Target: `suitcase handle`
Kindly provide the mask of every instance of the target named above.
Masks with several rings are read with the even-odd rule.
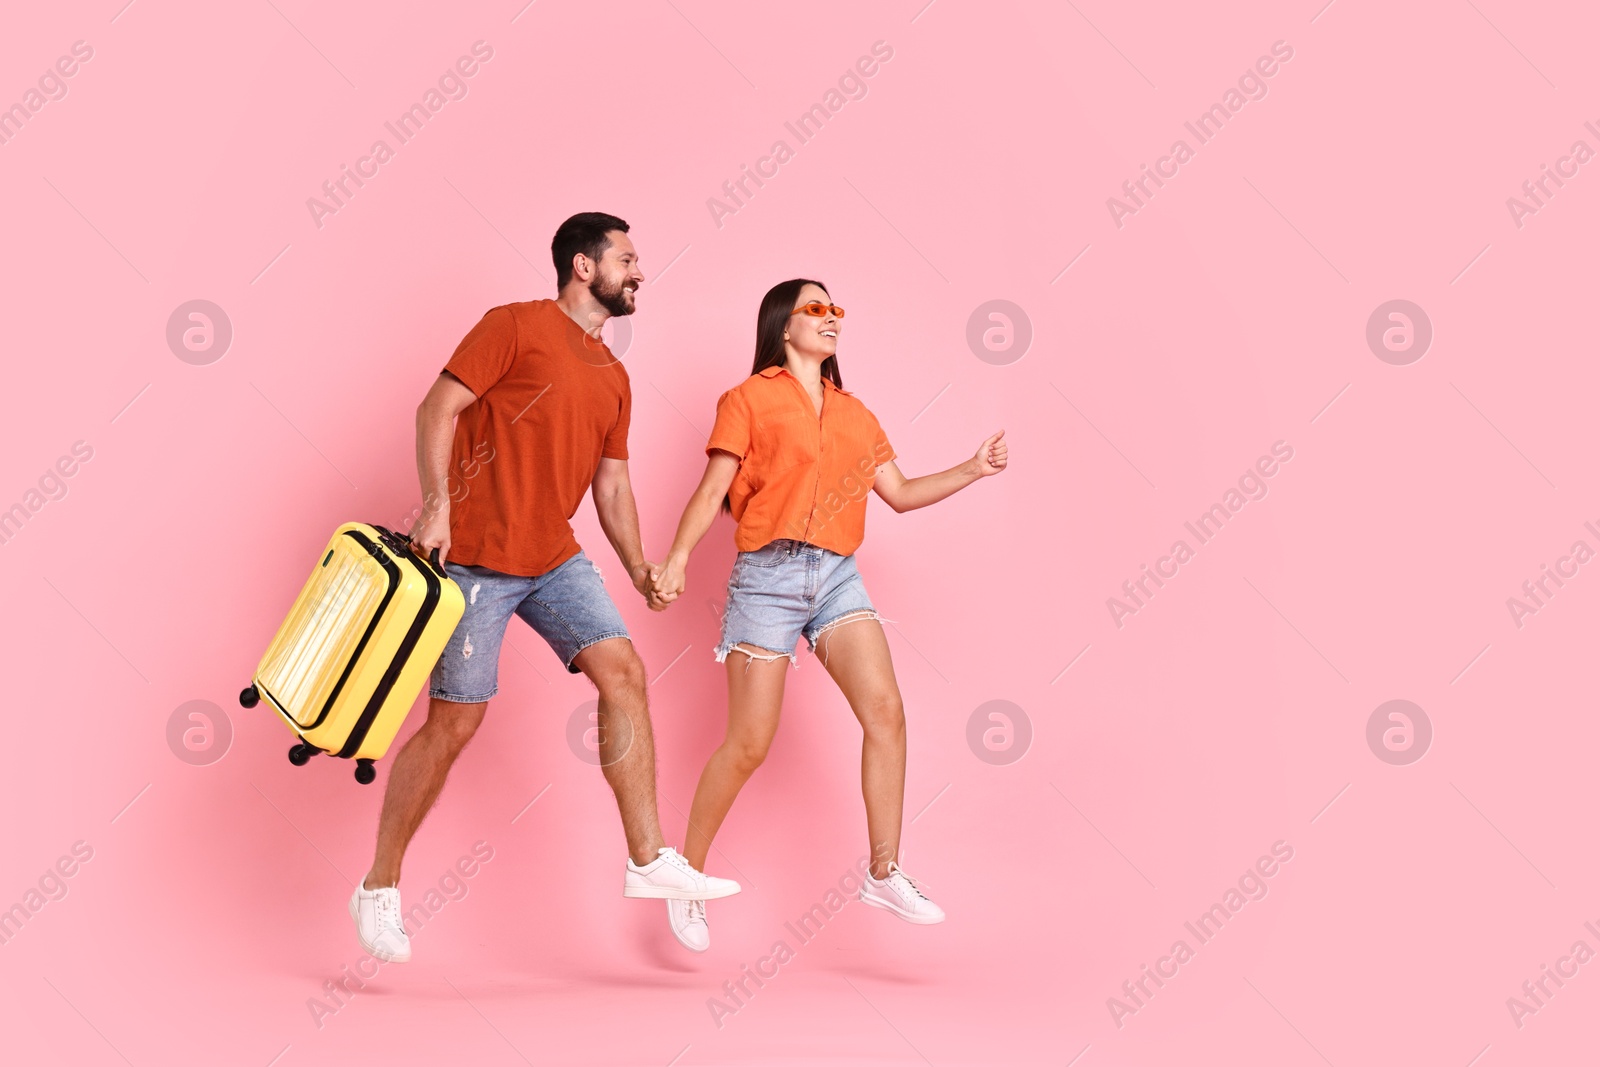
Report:
[[[372,527],[378,531],[382,540],[398,553],[402,553],[416,557],[420,562],[423,558],[414,551],[413,543],[408,535],[402,535],[381,526]],[[436,546],[428,555],[427,562],[441,578],[448,579],[449,575],[444,569],[440,560],[439,551]]]

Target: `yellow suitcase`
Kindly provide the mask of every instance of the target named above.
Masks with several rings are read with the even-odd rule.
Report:
[[[437,550],[429,562],[416,556],[407,538],[380,527],[348,522],[338,528],[254,673],[253,683],[240,694],[240,704],[249,709],[263,700],[278,713],[300,740],[289,752],[289,760],[299,767],[319,752],[357,761],[355,778],[364,785],[375,779],[374,761],[384,756],[465,610],[462,592],[438,564]]]

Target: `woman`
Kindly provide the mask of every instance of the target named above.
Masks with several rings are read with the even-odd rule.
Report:
[[[739,791],[764,758],[778,725],[788,660],[797,667],[796,640],[803,635],[840,688],[863,728],[862,777],[872,863],[859,899],[919,925],[941,922],[945,915],[898,866],[906,759],[905,720],[886,639],[852,556],[863,539],[867,489],[875,490],[897,513],[926,506],[1006,467],[1003,430],[984,441],[973,458],[942,473],[907,479],[894,463],[895,454],[873,414],[843,387],[836,353],[843,314],[820,282],[795,278],[771,288],[760,305],[752,376],[720,397],[704,477],[685,509],[670,553],[653,580],[658,596],[670,602],[683,592],[688,558],[724,504],[737,522],[735,545],[740,551],[730,579],[716,659],[727,664],[729,702],[727,734],[703,771],[694,797],[683,855],[702,871],[710,845]],[[679,943],[696,952],[710,946],[703,901],[668,901],[669,920]]]

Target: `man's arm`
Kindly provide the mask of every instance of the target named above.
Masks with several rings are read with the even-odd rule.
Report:
[[[656,611],[664,608],[653,594],[649,584],[654,576],[654,565],[645,559],[641,543],[636,503],[632,490],[626,460],[601,457],[591,486],[596,512],[603,530],[629,575],[631,582]]]
[[[459,379],[448,373],[441,373],[417,409],[416,418],[418,469],[423,498],[422,511],[412,528],[411,539],[425,557],[431,549],[439,548],[441,562],[448,556],[450,545],[450,499],[448,491],[449,464],[456,416],[478,398]]]

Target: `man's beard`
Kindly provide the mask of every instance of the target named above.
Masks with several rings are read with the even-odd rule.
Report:
[[[614,286],[607,286],[598,278],[590,287],[591,296],[612,316],[626,316],[631,314],[633,310],[627,303],[626,290],[627,280],[618,280]]]

